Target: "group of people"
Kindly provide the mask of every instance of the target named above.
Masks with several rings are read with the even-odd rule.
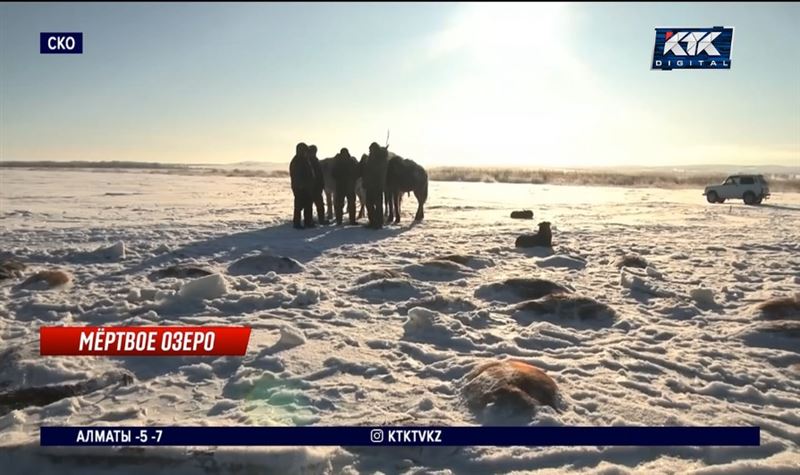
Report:
[[[360,161],[351,156],[347,148],[342,148],[335,157],[318,160],[317,147],[302,142],[297,144],[295,155],[290,163],[291,188],[294,195],[293,225],[297,230],[316,226],[313,215],[316,207],[319,224],[328,224],[334,213],[337,225],[342,225],[345,200],[350,224],[355,225],[366,207],[370,228],[379,229],[385,224],[384,199],[386,203],[387,222],[399,223],[402,193],[413,192],[418,202],[418,207],[415,220],[422,220],[424,216],[423,206],[427,199],[428,179],[425,169],[411,160],[400,157],[374,142],[369,147],[369,153],[362,156]],[[361,201],[362,213],[356,217],[356,195]],[[323,193],[327,196],[328,212],[326,215]]]
[[[323,161],[325,166],[323,171],[323,163],[317,158],[317,147],[313,145],[308,145],[302,142],[296,145],[296,152],[290,164],[291,185],[294,196],[294,210],[293,221],[294,227],[300,229],[314,227],[313,211],[316,206],[319,224],[330,224],[331,212],[326,215],[323,194],[327,188],[329,192],[328,205],[331,210],[331,194],[334,198],[337,224],[341,224],[344,204],[344,200],[348,200],[348,208],[351,224],[356,223],[355,208],[355,182],[359,174],[359,162],[351,156],[346,148],[342,148],[335,157]]]

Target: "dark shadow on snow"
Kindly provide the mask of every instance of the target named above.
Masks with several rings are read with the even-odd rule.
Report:
[[[311,229],[297,230],[288,222],[283,224],[256,230],[221,235],[207,240],[197,241],[158,256],[147,258],[141,262],[118,273],[132,274],[189,259],[204,260],[208,258],[224,261],[226,265],[253,252],[262,251],[276,255],[289,257],[303,264],[314,260],[327,250],[344,245],[352,245],[365,244],[397,236],[411,228],[407,226],[397,227],[385,227],[379,230],[368,229],[362,225],[350,226],[319,226]]]
[[[759,205],[762,207],[770,208],[774,209],[783,210],[789,211],[800,212],[800,207],[794,207],[782,205],[772,204],[767,204],[766,203]]]

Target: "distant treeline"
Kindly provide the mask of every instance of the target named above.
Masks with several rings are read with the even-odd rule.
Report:
[[[151,162],[115,161],[0,161],[0,167],[44,168],[122,168],[145,169],[181,169],[188,168],[188,165]]]
[[[650,172],[646,171],[627,173],[616,171],[582,170],[557,170],[514,168],[447,167],[436,167],[428,169],[430,181],[484,182],[600,186],[679,188],[693,187],[701,188],[710,184],[720,184],[725,178],[726,174],[708,173]],[[97,169],[108,171],[112,169],[130,169],[147,170],[151,173],[171,173],[193,175],[218,175],[234,177],[288,177],[288,164],[285,170],[268,170],[248,168],[219,168],[211,166],[158,163],[153,162],[105,161],[100,162],[82,161],[59,162],[55,161],[0,161],[0,167],[80,169]],[[796,175],[764,174],[769,182],[771,191],[787,191],[800,192],[800,178]]]
[[[433,181],[490,182],[596,186],[651,187],[671,188],[684,187],[703,187],[707,185],[722,183],[727,175],[710,173],[690,174],[659,172],[643,172],[629,173],[588,170],[553,170],[509,168],[443,167],[428,169],[429,178]],[[796,176],[763,174],[769,183],[771,191],[800,191],[800,180]]]

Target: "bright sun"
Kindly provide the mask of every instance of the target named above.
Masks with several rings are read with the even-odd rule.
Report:
[[[468,4],[432,42],[433,56],[461,53],[471,65],[471,73],[448,85],[439,95],[427,112],[432,118],[428,127],[436,134],[430,137],[429,146],[450,149],[441,151],[442,155],[458,155],[464,165],[489,164],[500,158],[506,163],[512,162],[521,166],[530,165],[531,157],[552,162],[551,167],[562,161],[557,156],[567,153],[564,144],[569,144],[577,123],[587,119],[585,108],[589,100],[583,72],[566,47],[567,10],[562,4]]]
[[[518,58],[544,55],[547,60],[561,53],[560,33],[564,26],[565,14],[565,6],[561,4],[539,4],[497,3],[493,2],[489,4],[470,4],[454,18],[450,25],[435,39],[433,46],[434,52],[443,53],[462,48],[466,49],[479,61],[490,63],[500,63]]]

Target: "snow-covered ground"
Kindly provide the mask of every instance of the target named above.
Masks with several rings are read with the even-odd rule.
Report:
[[[411,225],[414,197],[405,200],[403,223],[379,231],[347,226],[298,231],[290,227],[291,195],[287,179],[75,171],[0,170],[0,251],[29,264],[24,274],[57,267],[72,274],[73,283],[50,291],[19,287],[20,279],[0,281],[0,393],[28,387],[93,381],[101,389],[44,405],[0,409],[1,473],[97,473],[112,468],[120,473],[373,473],[507,473],[542,469],[551,471],[796,473],[800,466],[800,331],[777,329],[759,316],[755,304],[773,297],[794,295],[800,287],[800,194],[776,194],[764,206],[708,205],[699,191],[432,182],[424,223]],[[761,447],[697,448],[571,447],[357,448],[352,447],[83,449],[38,447],[39,425],[464,425],[487,424],[593,425],[760,425]],[[245,358],[38,357],[38,326],[57,325],[241,324],[254,328]],[[542,407],[531,417],[500,411],[473,412],[464,405],[461,380],[477,364],[511,356],[541,367],[559,384],[560,408]],[[510,309],[519,299],[503,281],[512,277],[546,278],[612,307],[617,318],[578,319],[556,313],[538,316]],[[515,250],[514,239],[543,219],[553,223],[553,252]],[[152,273],[178,263],[195,265],[219,276],[166,277]],[[617,267],[622,255],[639,255],[649,267]],[[508,219],[511,209],[534,209],[534,221]],[[464,264],[444,265],[430,260],[450,254],[462,255]]]

